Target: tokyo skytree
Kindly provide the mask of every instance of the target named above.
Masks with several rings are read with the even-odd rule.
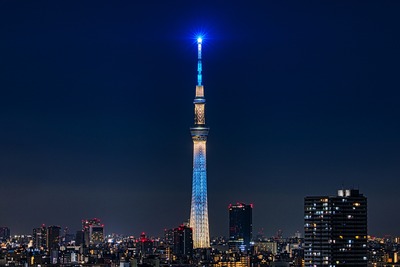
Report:
[[[206,145],[209,129],[205,124],[205,108],[204,87],[202,84],[202,44],[203,40],[202,37],[198,37],[197,40],[198,55],[197,74],[197,82],[194,102],[194,127],[190,128],[192,138],[194,147],[193,164],[192,191],[191,209],[190,218],[190,226],[193,232],[193,248],[206,248],[210,247],[208,211],[207,192],[206,152]]]

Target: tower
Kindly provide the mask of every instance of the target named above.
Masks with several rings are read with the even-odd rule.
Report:
[[[197,76],[197,82],[194,102],[194,127],[190,128],[192,138],[194,147],[193,164],[192,191],[191,209],[190,218],[190,226],[193,230],[193,248],[206,248],[210,247],[208,213],[207,192],[206,152],[206,145],[209,129],[205,124],[205,107],[204,88],[202,84],[202,39],[200,36],[197,40],[198,55]]]
[[[367,266],[367,198],[361,194],[356,190],[339,190],[337,196],[310,196],[305,198],[304,206],[305,214],[305,224],[304,228],[305,232],[305,266]]]
[[[252,237],[252,214],[253,204],[247,205],[243,203],[238,203],[235,205],[229,205],[229,248],[242,251],[246,251],[250,249],[250,244]]]

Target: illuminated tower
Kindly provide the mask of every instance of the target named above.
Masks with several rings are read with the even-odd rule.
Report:
[[[190,225],[193,230],[193,248],[206,248],[210,247],[208,215],[207,190],[206,154],[206,145],[209,128],[206,127],[205,122],[205,107],[204,88],[202,84],[202,63],[201,61],[202,39],[200,36],[197,40],[198,52],[198,69],[196,92],[194,103],[194,127],[190,128],[192,138],[194,145],[193,167],[192,196],[190,220]]]

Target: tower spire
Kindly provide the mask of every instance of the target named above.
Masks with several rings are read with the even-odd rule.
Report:
[[[197,79],[197,85],[200,86],[202,85],[202,60],[201,62],[202,54],[202,38],[200,37],[197,38],[198,56],[198,65],[197,72],[198,70]]]
[[[205,108],[204,87],[202,84],[202,64],[201,60],[202,56],[202,37],[197,38],[198,56],[196,92],[194,102],[194,111],[195,115],[194,122],[194,127],[190,128],[194,147],[193,162],[192,198],[191,204],[190,225],[193,231],[193,248],[206,248],[210,247],[208,215],[207,188],[206,155],[206,145],[209,129],[205,124]]]

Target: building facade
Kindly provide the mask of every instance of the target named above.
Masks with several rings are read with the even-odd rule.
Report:
[[[0,241],[5,241],[9,239],[10,239],[10,230],[9,228],[4,226],[5,227],[0,227]]]
[[[84,242],[85,246],[88,247],[92,245],[97,245],[103,242],[104,240],[104,226],[98,218],[92,218],[94,219],[86,220],[82,220],[82,230]]]
[[[48,249],[51,250],[56,250],[59,248],[60,240],[60,235],[61,227],[59,226],[51,226],[47,227],[47,235],[46,244]]]
[[[179,258],[189,258],[192,256],[193,252],[193,244],[192,229],[184,224],[173,230],[173,253]]]
[[[47,248],[47,229],[45,225],[43,223],[42,226],[38,228],[35,228],[34,227],[32,236],[33,246],[38,249],[43,249]]]
[[[313,196],[305,197],[304,203],[305,241],[305,266],[367,266],[367,198],[360,193],[359,190],[338,190],[338,196]]]
[[[193,244],[194,248],[210,248],[208,211],[207,190],[206,152],[206,145],[209,129],[205,123],[205,108],[204,87],[202,84],[202,64],[201,60],[202,50],[202,38],[197,38],[198,56],[198,71],[196,91],[194,102],[194,110],[195,114],[194,123],[194,127],[190,128],[192,138],[194,147],[192,186],[192,194],[190,218],[190,226],[193,231]]]
[[[247,205],[243,203],[238,203],[233,205],[231,203],[228,208],[229,210],[229,247],[236,250],[245,251],[249,250],[251,245],[250,243],[252,239],[252,214],[253,204]]]

